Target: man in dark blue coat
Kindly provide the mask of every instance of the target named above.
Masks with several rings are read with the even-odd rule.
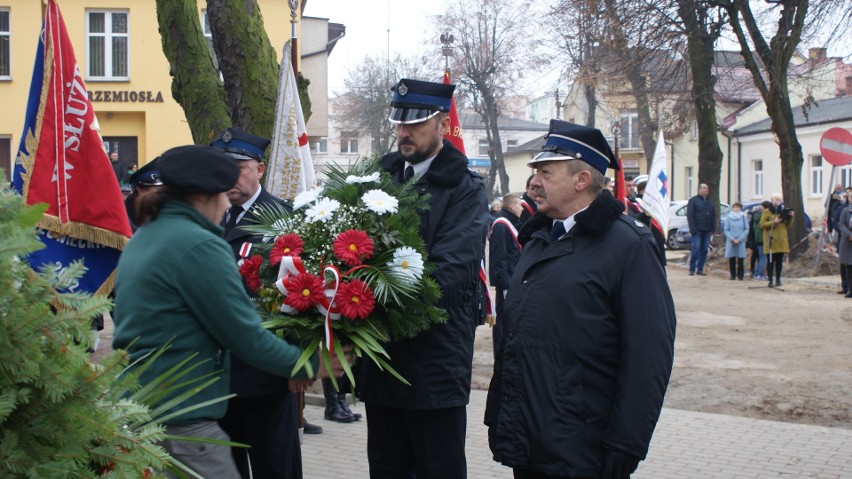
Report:
[[[521,227],[522,223],[520,216],[525,211],[520,196],[509,194],[502,197],[502,208],[498,217],[492,224],[489,236],[489,274],[491,286],[495,288],[496,299],[495,304],[496,323],[492,330],[493,350],[496,351],[501,340],[502,323],[500,321],[503,312],[509,281],[520,256],[521,248],[518,238],[518,231]]]
[[[687,217],[691,240],[691,251],[689,263],[689,275],[706,275],[703,271],[707,256],[712,234],[715,228],[715,210],[709,196],[709,186],[703,183],[699,185],[698,194],[689,199],[687,207]]]
[[[661,409],[672,367],[675,332],[675,309],[655,242],[647,226],[622,213],[625,207],[602,188],[605,169],[618,167],[601,131],[552,119],[544,150],[528,164],[537,168],[532,185],[537,191],[538,213],[523,226],[518,237],[524,249],[510,281],[504,312],[503,342],[495,357],[494,372],[488,395],[485,418],[494,459],[514,469],[514,478],[628,478],[646,454]]]
[[[296,398],[289,388],[288,379],[255,368],[232,356],[231,363],[231,392],[238,396],[229,400],[227,412],[219,423],[233,441],[249,445],[251,449],[231,448],[240,474],[245,479],[302,478],[301,453],[298,432]],[[260,181],[265,171],[263,155],[271,140],[229,127],[210,145],[225,151],[238,160],[241,170],[237,183],[228,193],[232,206],[224,221],[224,238],[232,247],[236,260],[240,260],[240,250],[244,243],[260,243],[259,238],[241,229],[240,225],[252,225],[258,207],[277,204],[285,209],[290,209],[284,201],[270,194],[261,186]]]
[[[406,385],[369,362],[364,362],[360,381],[361,397],[366,406],[368,430],[368,455],[371,478],[429,478],[456,479],[466,477],[465,439],[466,431],[466,406],[469,400],[475,327],[478,323],[481,291],[479,273],[488,225],[488,205],[482,178],[468,168],[468,159],[443,138],[450,125],[448,114],[455,85],[402,79],[394,87],[389,120],[397,125],[398,151],[384,156],[379,163],[398,182],[411,181],[420,194],[429,195],[429,210],[421,213],[420,232],[425,241],[429,260],[435,265],[432,274],[443,293],[439,305],[448,312],[448,321],[414,337],[386,345],[391,364],[411,385]]]

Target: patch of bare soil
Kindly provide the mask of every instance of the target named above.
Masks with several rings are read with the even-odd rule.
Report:
[[[852,300],[837,294],[833,287],[815,286],[804,281],[784,281],[793,275],[797,265],[784,268],[783,289],[770,288],[762,281],[729,281],[727,264],[724,260],[706,265],[707,276],[687,276],[684,253],[682,258],[669,257],[668,276],[677,311],[678,324],[675,362],[665,407],[852,429]],[[487,325],[477,330],[474,364],[474,388],[487,389],[492,372],[491,332]]]

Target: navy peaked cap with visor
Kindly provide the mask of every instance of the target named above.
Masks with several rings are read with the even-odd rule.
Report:
[[[610,168],[618,170],[619,165],[608,143],[600,130],[558,120],[552,119],[545,143],[540,153],[526,164],[533,167],[538,163],[549,161],[555,161],[576,159],[588,163],[603,174]]]
[[[238,160],[252,160],[263,161],[265,151],[270,143],[269,139],[262,137],[234,128],[228,128],[215,140],[209,145],[225,151]]]
[[[455,85],[451,84],[437,83],[408,79],[402,79],[392,87],[393,94],[389,118],[390,122],[398,124],[411,124],[423,122],[431,118],[440,112],[450,112]]]
[[[163,184],[157,165],[160,157],[158,157],[141,167],[129,177],[129,184],[132,188],[136,188],[140,186],[158,186]]]

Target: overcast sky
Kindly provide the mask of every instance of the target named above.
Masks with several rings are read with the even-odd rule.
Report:
[[[330,22],[343,24],[346,28],[346,35],[336,45],[329,58],[329,83],[330,95],[342,93],[349,69],[359,64],[368,55],[386,58],[389,45],[391,57],[397,54],[410,55],[426,50],[425,45],[429,42],[433,43],[436,53],[440,45],[439,38],[441,32],[432,31],[432,17],[444,12],[448,0],[433,0],[425,2],[378,0],[308,0],[303,15],[313,17],[328,18]]]

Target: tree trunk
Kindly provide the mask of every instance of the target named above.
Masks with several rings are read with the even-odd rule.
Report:
[[[591,83],[585,83],[583,86],[583,92],[588,108],[587,115],[585,121],[585,125],[595,129],[597,104],[598,104],[595,85]]]
[[[500,192],[503,196],[508,193],[509,185],[509,178],[506,171],[498,122],[498,111],[495,98],[489,94],[483,94],[482,98],[485,108],[485,115],[489,118],[486,122],[486,126],[490,131],[490,136],[489,149],[491,164],[492,179],[490,182],[493,192],[493,183],[499,178]]]
[[[646,165],[646,171],[650,172],[655,143],[655,126],[651,117],[647,83],[646,77],[642,73],[642,64],[625,58],[624,61],[628,67],[626,73],[627,78],[630,83],[632,92],[636,102],[638,123],[639,141],[644,153]]]
[[[720,201],[719,196],[723,155],[717,137],[718,126],[714,92],[716,81],[713,71],[715,60],[715,41],[718,34],[707,30],[711,28],[705,15],[700,21],[698,7],[693,0],[678,0],[678,10],[686,31],[688,52],[692,82],[692,101],[695,108],[698,131],[698,175],[699,183],[707,184],[710,189],[710,196],[716,210],[720,212]],[[720,230],[720,215],[717,214],[715,232]]]
[[[164,53],[170,64],[170,73],[172,77],[172,96],[184,110],[194,142],[198,144],[208,144],[215,134],[231,125],[226,99],[201,28],[195,0],[156,0],[158,22]]]
[[[271,137],[273,130],[278,84],[279,67],[276,51],[271,44],[265,30],[260,10],[255,0],[208,0],[208,17],[213,37],[213,42],[223,76],[226,95],[234,126],[260,136]]]

